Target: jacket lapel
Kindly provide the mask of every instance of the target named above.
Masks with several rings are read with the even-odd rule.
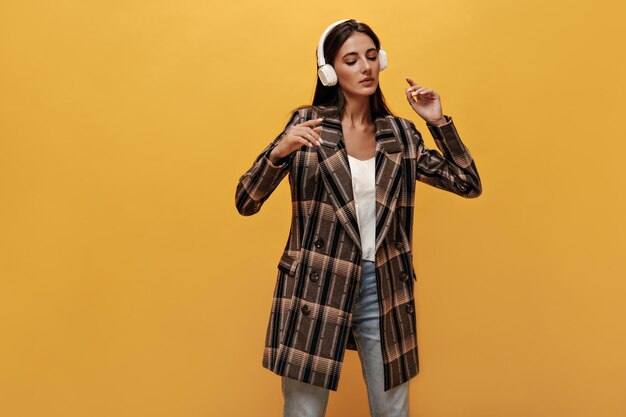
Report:
[[[334,111],[324,112],[320,135],[324,143],[318,150],[321,177],[329,195],[337,217],[358,248],[362,250],[359,231],[349,163],[347,154],[343,139],[340,115],[335,107]],[[380,117],[375,120],[376,130],[375,134],[376,142],[375,167],[376,189],[376,252],[384,239],[391,223],[401,183],[401,167],[403,151],[403,145],[393,129],[389,118]]]
[[[338,113],[332,112],[323,119],[320,135],[323,141],[322,147],[318,147],[320,172],[337,217],[358,248],[362,250],[361,245],[350,171],[346,150],[343,142],[341,121]]]
[[[390,118],[377,118],[376,121],[376,188],[376,241],[375,248],[376,254],[381,244],[384,240],[392,221],[402,181],[401,176],[402,172],[401,168],[404,148],[402,142],[393,129]]]

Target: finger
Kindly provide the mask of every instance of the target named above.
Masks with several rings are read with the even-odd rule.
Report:
[[[321,132],[321,126],[317,126],[319,127],[311,128],[307,127],[303,128],[305,132],[306,132],[315,139],[315,140],[321,142],[319,143],[323,143],[323,141],[321,138],[319,133]]]
[[[320,125],[323,119],[321,118],[317,119],[312,119],[304,122],[298,125],[299,126],[312,127],[318,125]]]
[[[407,89],[406,93],[407,99],[409,102],[410,103],[417,103],[419,99],[419,97],[416,93],[420,90],[413,90]]]
[[[319,141],[319,142],[323,144],[324,142],[322,138],[321,137],[321,132],[322,128],[321,126],[311,129],[316,133],[316,137]]]
[[[323,126],[309,127],[301,125],[296,125],[295,128],[307,129],[310,131],[312,131],[317,133],[321,132]]]
[[[321,146],[320,142],[317,140],[313,134],[314,132],[310,129],[306,128],[300,132],[300,136],[317,146]]]
[[[408,84],[412,86],[416,84],[411,78],[405,77],[407,78],[405,78]]]
[[[314,142],[317,146],[321,146],[322,141],[323,142],[318,133],[314,131],[315,130],[309,128],[306,132],[310,135],[309,136]]]
[[[417,102],[418,98],[417,94],[420,90],[426,88],[416,84],[406,90],[407,95],[407,99],[410,101]]]
[[[407,88],[407,89],[405,90],[410,92],[420,88],[424,88],[421,85],[415,84],[413,85],[412,86]]]
[[[410,102],[408,103],[413,103],[415,100],[410,91],[407,89],[405,92],[407,100]]]
[[[313,146],[312,143],[305,139],[301,137],[297,137],[295,138],[297,142],[308,147],[312,147]]]
[[[419,92],[418,91],[418,95],[420,98],[424,98],[429,100],[433,100],[437,99],[437,93],[432,89],[426,89]]]
[[[291,139],[292,141],[290,145],[291,146],[295,145],[293,144],[296,143],[297,143],[304,146],[311,147],[313,146],[310,142],[303,138],[299,136],[292,136]]]
[[[289,138],[293,141],[312,148],[313,145],[310,140],[306,137],[306,131],[298,125],[294,125],[291,129],[290,127]]]
[[[409,93],[412,100],[415,101],[425,97],[431,98],[432,97],[428,95],[429,92],[433,92],[434,90],[426,88],[427,87],[421,87]]]
[[[321,126],[317,126],[319,127],[312,128],[308,128],[308,129],[313,136],[317,139],[320,139]]]
[[[425,87],[420,86],[420,87],[414,89],[409,93],[413,96],[415,96],[422,93],[424,91],[428,89]]]

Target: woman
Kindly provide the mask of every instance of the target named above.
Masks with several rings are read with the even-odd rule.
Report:
[[[286,246],[278,265],[278,274],[266,337],[262,366],[281,376],[286,417],[324,416],[330,390],[337,390],[345,349],[357,350],[361,361],[372,416],[408,416],[409,380],[418,373],[416,326],[413,292],[415,276],[411,249],[414,193],[416,180],[470,198],[481,195],[481,183],[471,155],[461,141],[450,116],[443,116],[438,92],[407,79],[406,97],[412,109],[424,120],[442,153],[425,148],[421,135],[411,121],[391,115],[379,85],[379,72],[386,67],[386,55],[370,26],[353,20],[343,20],[330,25],[321,37],[318,49],[318,80],[312,105],[296,108],[283,132],[269,144],[239,181],[236,192],[236,207],[242,215],[254,215],[288,173],[292,199],[292,223]]]

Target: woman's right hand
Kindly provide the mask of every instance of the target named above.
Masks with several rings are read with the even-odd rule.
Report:
[[[270,153],[270,162],[275,163],[287,156],[304,145],[311,147],[314,145],[320,146],[323,141],[320,136],[322,118],[307,121],[293,126],[288,129],[283,137]]]

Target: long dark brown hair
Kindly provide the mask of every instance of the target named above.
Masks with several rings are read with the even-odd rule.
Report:
[[[374,32],[367,24],[351,19],[337,25],[330,31],[325,39],[323,50],[326,64],[332,64],[339,50],[345,41],[355,32],[360,32],[369,36],[374,43],[377,50],[380,50],[380,42],[377,36]],[[301,105],[298,109],[308,108],[312,106],[322,113],[325,106],[336,106],[342,115],[345,104],[345,98],[341,89],[338,83],[333,86],[324,86],[317,75],[317,58],[316,60],[316,86],[314,95],[312,105]],[[378,117],[382,117],[393,114],[386,104],[379,82],[375,91],[370,97],[370,108],[372,120]]]

